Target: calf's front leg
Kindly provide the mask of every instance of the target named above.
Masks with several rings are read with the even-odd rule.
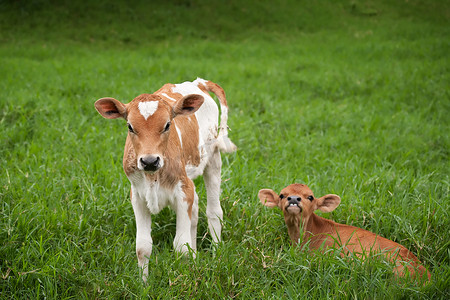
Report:
[[[196,245],[193,241],[192,232],[196,232],[198,213],[198,199],[196,202],[195,191],[195,186],[191,180],[187,180],[182,189],[176,193],[176,207],[173,208],[176,212],[176,233],[173,245],[176,251],[184,254],[188,252],[190,248],[195,250]]]
[[[138,264],[142,271],[142,277],[145,282],[148,276],[148,269],[149,257],[152,251],[151,224],[151,215],[146,203],[145,199],[140,198],[137,194],[132,192],[132,204],[135,216],[136,224],[136,252],[138,260]]]

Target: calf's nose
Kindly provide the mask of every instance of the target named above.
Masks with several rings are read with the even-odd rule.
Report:
[[[296,203],[296,204],[300,202],[301,200],[301,198],[297,196],[290,196],[286,199],[291,203],[292,201],[292,203]]]
[[[145,171],[155,171],[159,169],[161,165],[160,164],[160,157],[158,156],[149,155],[140,158],[140,162]]]

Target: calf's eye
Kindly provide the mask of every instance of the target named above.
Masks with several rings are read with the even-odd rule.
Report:
[[[130,123],[127,123],[127,125],[129,132],[134,133],[134,131]]]
[[[308,196],[308,200],[312,201],[313,199],[314,201],[314,197],[312,196]]]
[[[168,123],[166,124],[164,129],[163,132],[165,132],[169,130],[171,123],[170,122],[166,122]]]
[[[280,199],[284,199],[282,198],[286,197],[282,194],[280,194],[279,198],[280,196]]]

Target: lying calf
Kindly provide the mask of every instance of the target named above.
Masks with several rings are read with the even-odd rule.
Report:
[[[294,245],[298,243],[301,235],[300,231],[303,230],[303,234],[301,244],[309,243],[310,249],[315,249],[331,247],[342,247],[345,253],[351,252],[356,255],[375,251],[381,251],[391,260],[396,262],[395,274],[404,276],[404,265],[406,265],[410,273],[414,277],[417,271],[421,278],[425,273],[430,281],[430,274],[417,258],[416,256],[403,246],[366,230],[359,228],[334,222],[316,215],[314,211],[318,209],[324,212],[332,212],[340,203],[340,196],[329,194],[319,198],[315,198],[312,192],[306,185],[300,184],[292,184],[283,189],[279,195],[270,189],[261,189],[258,194],[260,201],[266,206],[271,208],[278,206],[283,212],[289,235]]]

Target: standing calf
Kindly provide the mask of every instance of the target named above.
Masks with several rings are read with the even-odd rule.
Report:
[[[283,212],[289,235],[294,245],[298,243],[301,235],[300,231],[303,230],[302,245],[309,244],[310,249],[317,249],[337,246],[342,247],[345,253],[351,252],[356,255],[375,251],[382,251],[385,256],[396,262],[395,274],[404,276],[404,265],[402,262],[406,263],[409,272],[414,277],[417,271],[421,278],[425,273],[430,281],[430,274],[417,258],[416,256],[403,246],[366,230],[352,226],[337,223],[319,216],[313,212],[318,209],[324,212],[332,212],[340,203],[340,196],[329,194],[319,198],[315,198],[312,192],[306,185],[300,184],[291,184],[282,190],[279,195],[270,189],[261,189],[258,194],[260,200],[266,207],[279,207]]]
[[[135,216],[137,229],[136,240],[136,251],[139,265],[143,270],[143,279],[146,280],[148,273],[148,262],[152,249],[151,226],[151,214],[155,214],[169,205],[176,213],[176,233],[173,245],[176,251],[183,253],[196,248],[197,223],[198,219],[198,197],[192,180],[198,176],[203,174],[207,193],[207,206],[206,211],[209,229],[214,243],[221,240],[221,222],[223,214],[219,201],[221,177],[221,159],[219,151],[230,152],[235,151],[236,147],[228,138],[227,128],[228,109],[224,91],[220,86],[212,82],[198,78],[196,81],[177,84],[166,84],[153,94],[142,94],[126,105],[113,98],[103,98],[96,101],[95,107],[102,116],[109,119],[123,118],[127,121],[128,133],[126,140],[123,159],[123,168],[131,184],[131,200]],[[208,92],[213,92],[220,100],[221,114],[220,128],[218,123],[219,111],[217,105]]]

